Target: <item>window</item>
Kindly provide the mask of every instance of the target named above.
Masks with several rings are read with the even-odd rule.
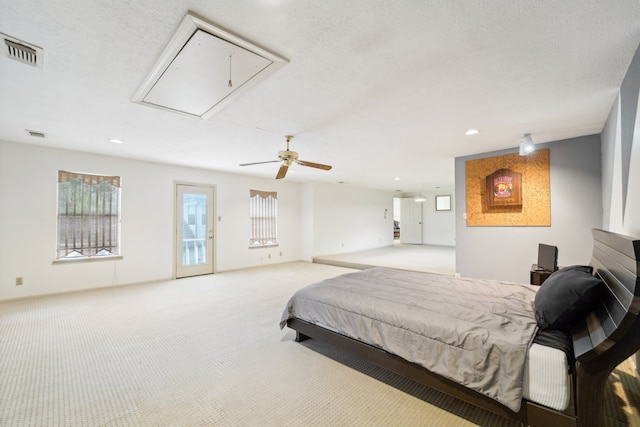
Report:
[[[113,255],[120,255],[120,176],[106,176],[62,171],[58,171],[58,226],[57,259]]]
[[[436,197],[436,211],[450,211],[451,209],[451,196],[449,195],[439,195],[434,197]]]
[[[277,192],[270,192],[255,190],[250,190],[250,220],[251,222],[250,247],[274,246],[278,244],[277,239]]]

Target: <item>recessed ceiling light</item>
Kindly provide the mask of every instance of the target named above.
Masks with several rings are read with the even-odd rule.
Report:
[[[122,144],[123,142],[122,140],[116,139],[110,139],[109,141],[116,144]]]
[[[466,131],[465,134],[466,135],[470,136],[471,135],[475,135],[479,133],[479,132],[477,129],[473,129],[473,128]]]
[[[398,181],[399,179],[400,181],[400,177],[395,177],[394,180]]]

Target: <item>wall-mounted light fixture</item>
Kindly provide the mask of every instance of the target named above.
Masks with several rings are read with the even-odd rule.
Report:
[[[526,134],[520,139],[519,146],[519,155],[521,156],[525,156],[531,153],[535,150],[535,145],[530,135],[531,134]]]

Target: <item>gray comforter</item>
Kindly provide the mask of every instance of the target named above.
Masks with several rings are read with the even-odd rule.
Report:
[[[374,268],[331,278],[298,290],[290,299],[282,316],[280,327],[284,328],[288,319],[298,318],[383,349],[497,400],[514,411],[519,411],[522,396],[524,368],[527,350],[536,330],[533,305],[535,293],[532,287],[513,283],[443,276],[385,268]]]

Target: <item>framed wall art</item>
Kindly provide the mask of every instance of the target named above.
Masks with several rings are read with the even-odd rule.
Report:
[[[511,206],[522,207],[522,173],[508,169],[499,169],[486,177],[486,202],[488,207]]]

